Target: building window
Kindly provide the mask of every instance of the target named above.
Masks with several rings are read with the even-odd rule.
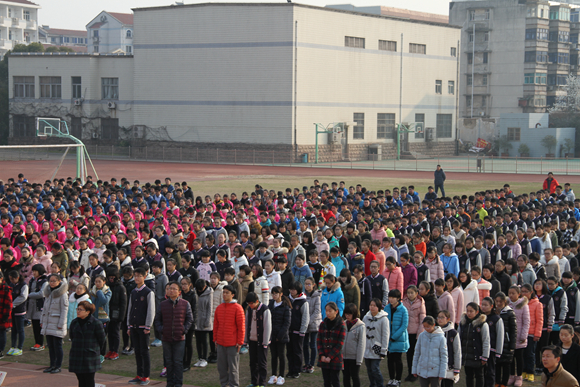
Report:
[[[470,10],[469,13],[469,21],[471,21],[475,20],[475,10]]]
[[[71,135],[78,139],[82,139],[82,119],[79,117],[72,117],[71,120]]]
[[[132,46],[126,46],[126,50],[125,50],[127,54],[132,54]]]
[[[436,85],[435,90],[436,94],[442,94],[442,80],[436,80]]]
[[[525,34],[525,39],[528,40],[536,40],[536,29],[526,29]]]
[[[482,63],[487,64],[488,62],[489,55],[488,52],[484,52],[483,55]]]
[[[30,11],[26,10],[24,10],[23,13],[23,19],[29,21],[30,21]]]
[[[395,126],[395,114],[389,113],[377,113],[377,139],[389,139],[393,138],[393,134]]]
[[[93,52],[95,53],[99,53],[99,47],[100,46],[96,45],[94,46],[93,47]]]
[[[472,33],[468,33],[468,40],[471,44],[472,43],[474,42],[474,34]]]
[[[436,126],[437,138],[452,138],[452,114],[437,114]]]
[[[82,90],[81,77],[72,77],[72,97],[73,99],[77,99],[82,98]]]
[[[466,96],[466,107],[471,108],[472,104],[472,97],[470,96]]]
[[[545,85],[547,82],[547,74],[545,73],[536,73],[535,77],[536,77],[535,83],[537,84],[541,84]]]
[[[119,120],[110,118],[101,118],[101,139],[108,140],[119,140]]]
[[[487,86],[488,82],[488,75],[486,74],[485,73],[482,77],[482,84],[483,86]]]
[[[467,86],[472,86],[473,82],[473,79],[471,75],[467,75],[467,79],[466,82]]]
[[[126,38],[132,38],[132,32],[131,30],[127,30],[126,34]]]
[[[99,31],[100,30],[97,29],[93,30],[93,36],[94,38],[98,38],[99,36]]]
[[[421,113],[416,113],[415,116],[415,122],[418,123],[422,123],[423,125],[423,131],[421,132],[415,131],[415,138],[424,138],[424,128],[425,118],[425,114]]]
[[[61,98],[61,77],[39,77],[40,85],[40,98]]]
[[[546,73],[526,73],[524,83],[527,84],[546,84],[547,78]]]
[[[570,57],[569,53],[559,52],[555,52],[557,53],[549,53],[548,55],[548,59],[550,63],[569,64],[570,58]]]
[[[14,88],[14,98],[35,98],[35,80],[34,76],[13,76]]]
[[[455,89],[455,82],[453,81],[448,81],[448,94],[452,94],[453,96]]]
[[[13,137],[36,137],[36,127],[35,118],[30,116],[22,115],[13,115]]]
[[[63,40],[64,43],[70,43],[70,38],[68,37],[64,37]]]
[[[450,52],[452,57],[456,57],[457,55],[457,48],[455,47],[451,47]]]
[[[558,10],[550,10],[549,17],[550,20],[558,20]]]
[[[361,48],[365,49],[365,38],[364,38],[345,36],[345,47]]]
[[[534,82],[534,73],[528,73],[524,74],[524,84],[533,84]]]
[[[520,141],[520,135],[521,129],[519,128],[507,128],[507,137],[508,141]]]
[[[411,53],[422,54],[426,54],[426,45],[422,44],[409,43],[409,52]]]
[[[355,124],[353,128],[353,139],[364,139],[364,113],[354,113],[353,120]]]
[[[390,51],[397,51],[397,42],[395,41],[393,41],[379,40],[379,50]]]
[[[467,56],[467,60],[468,64],[473,64],[473,55],[472,53],[468,53]]]
[[[527,9],[527,17],[536,17],[536,11],[537,11],[535,6],[529,6]]]
[[[102,78],[102,99],[113,100],[118,100],[119,96],[118,78]]]
[[[484,41],[487,42],[489,41],[489,32],[485,32],[484,37]]]
[[[485,108],[486,106],[487,99],[486,96],[481,96],[481,108]]]
[[[12,9],[10,8],[8,8],[8,18],[12,18],[13,16]]]

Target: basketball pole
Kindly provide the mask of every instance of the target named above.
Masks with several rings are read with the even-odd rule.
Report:
[[[51,182],[54,179],[59,170],[63,163],[70,148],[71,147],[67,147],[62,157],[61,158],[59,163],[56,169],[51,178]],[[78,152],[78,146],[77,148],[77,154]]]

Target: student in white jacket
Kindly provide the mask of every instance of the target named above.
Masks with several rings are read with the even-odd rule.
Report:
[[[275,264],[273,260],[269,259],[264,262],[264,275],[268,281],[269,289],[272,289],[277,286],[282,286],[282,283],[280,273],[275,270]]]
[[[460,283],[463,290],[464,302],[464,306],[471,302],[473,302],[479,305],[480,303],[478,287],[477,281],[472,279],[470,273],[465,269],[459,273],[458,279]]]

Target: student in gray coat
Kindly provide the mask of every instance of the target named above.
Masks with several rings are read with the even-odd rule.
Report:
[[[370,303],[369,307],[369,311],[365,316],[363,320],[366,328],[366,342],[364,355],[367,372],[370,383],[370,387],[383,387],[383,377],[380,368],[380,361],[385,358],[388,349],[390,334],[390,327],[388,315],[383,309],[382,301],[377,298],[373,298]]]
[[[208,349],[208,342],[209,332],[213,332],[213,321],[212,317],[213,305],[213,290],[209,282],[199,277],[195,284],[196,291],[198,296],[197,309],[197,315],[194,323],[195,327],[195,339],[199,360],[194,365],[194,367],[207,367]]]
[[[343,384],[348,387],[351,387],[351,379],[353,387],[360,387],[360,383],[359,372],[364,356],[366,344],[366,328],[364,322],[359,319],[359,309],[354,303],[350,303],[345,306],[344,314],[346,319],[347,334],[344,341],[343,352],[343,361],[344,365],[343,372]]]
[[[303,371],[305,373],[312,373],[314,370],[314,365],[316,360],[317,348],[317,336],[319,327],[322,321],[321,306],[321,290],[317,290],[317,284],[312,276],[305,280],[304,286],[306,298],[309,306],[309,322],[303,345],[304,364]]]
[[[60,373],[63,358],[62,339],[66,336],[67,332],[68,296],[67,290],[68,288],[67,283],[61,279],[60,275],[56,274],[52,274],[49,278],[49,286],[43,288],[43,293],[45,297],[41,319],[42,328],[41,334],[46,336],[48,347],[49,345],[50,366],[42,372],[49,373]]]

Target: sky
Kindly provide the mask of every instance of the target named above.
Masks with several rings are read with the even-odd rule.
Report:
[[[130,13],[132,8],[171,5],[175,0],[76,0],[31,0],[42,7],[39,11],[39,25],[48,25],[53,28],[84,30],[86,25],[103,10],[113,12]],[[313,0],[294,0],[295,2],[318,6],[324,6],[330,4],[352,4],[356,6],[372,6],[379,5],[447,15],[449,0],[355,0],[351,1]],[[275,2],[271,0],[227,0],[224,2]],[[207,2],[203,1],[181,0],[186,4]]]

